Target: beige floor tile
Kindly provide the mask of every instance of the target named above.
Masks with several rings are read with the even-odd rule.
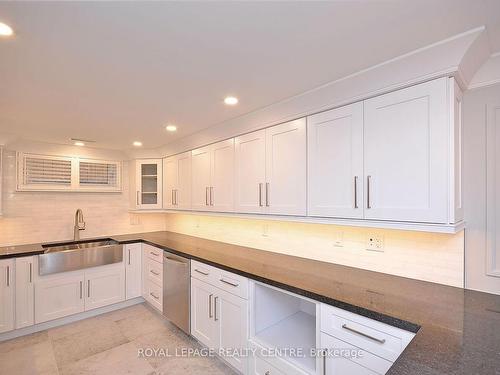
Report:
[[[156,314],[140,314],[127,317],[116,321],[116,324],[120,327],[121,331],[129,340],[133,340],[138,337],[152,332],[161,331],[167,328],[169,323],[162,317]]]
[[[49,338],[53,340],[57,340],[67,336],[73,335],[77,333],[84,332],[94,329],[100,328],[104,329],[114,325],[112,320],[104,318],[104,315],[100,315],[93,317],[89,318],[78,321],[61,326],[49,329],[48,332]]]
[[[129,341],[122,333],[115,322],[109,321],[105,324],[98,324],[94,327],[90,327],[86,330],[77,332],[52,341],[55,356],[59,369],[66,364],[71,363],[107,350],[126,343]]]
[[[49,340],[30,345],[0,354],[0,375],[58,375],[58,370],[51,343]]]
[[[226,365],[220,360],[216,358],[200,357],[191,357],[187,358],[179,357],[177,358],[172,358],[154,371],[151,375],[226,375],[237,375],[236,372]]]
[[[131,343],[122,345],[68,365],[64,366],[61,370],[61,374],[66,375],[120,375],[124,374],[145,375],[152,373],[153,369],[145,359],[137,357],[137,348]]]
[[[102,315],[101,317],[105,319],[109,319],[113,321],[117,321],[134,316],[141,316],[146,317],[155,314],[143,303],[140,304],[134,305],[126,308],[113,311]]]
[[[43,331],[24,336],[9,340],[8,341],[0,342],[0,353],[6,353],[15,350],[21,349],[26,347],[32,345],[49,340],[47,331]]]

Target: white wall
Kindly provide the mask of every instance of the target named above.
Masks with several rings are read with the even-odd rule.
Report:
[[[0,246],[42,242],[47,242],[72,239],[73,235],[74,216],[76,208],[82,208],[87,229],[81,232],[81,238],[150,231],[164,230],[165,226],[163,215],[135,215],[129,213],[129,183],[127,161],[123,167],[123,193],[84,193],[16,192],[16,163],[15,152],[12,147],[19,150],[57,155],[61,154],[120,160],[124,155],[114,151],[96,150],[88,148],[77,148],[70,146],[62,146],[39,143],[24,143],[10,146],[4,152],[3,165],[4,169],[3,190],[3,216],[0,220]]]
[[[188,214],[166,214],[166,229],[175,232],[291,255],[407,277],[460,287],[464,287],[464,235],[462,231],[455,235],[445,234],[349,227],[330,225],[237,218]],[[385,246],[384,252],[366,251],[367,236],[375,233],[383,235]],[[340,237],[343,243],[341,247],[333,246]]]
[[[495,158],[491,148],[495,142],[499,146],[500,124],[499,114],[500,110],[500,83],[488,87],[475,89],[467,92],[464,97],[464,196],[465,208],[465,219],[467,223],[466,242],[466,288],[480,290],[500,294],[500,277],[486,274],[492,270],[488,268],[488,250],[490,259],[495,255],[500,259],[499,231],[500,215],[498,201],[493,201],[494,192],[500,192],[500,176],[487,175],[487,168],[496,167],[498,172],[500,168],[500,158],[498,152]],[[497,139],[493,139],[492,134],[487,132],[487,126],[491,129],[497,128]],[[496,218],[497,229],[488,231],[488,226],[492,227]],[[488,137],[490,141],[487,148]]]

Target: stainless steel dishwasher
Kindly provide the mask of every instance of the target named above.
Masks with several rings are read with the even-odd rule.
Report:
[[[163,314],[166,318],[188,334],[190,333],[190,260],[186,258],[164,251],[163,260]]]

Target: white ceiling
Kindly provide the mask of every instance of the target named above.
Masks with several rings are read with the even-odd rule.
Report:
[[[141,140],[146,148],[158,147],[205,128],[273,103],[418,48],[482,25],[487,25],[491,51],[500,51],[500,0],[402,0],[398,1],[288,2],[85,2],[0,2],[0,20],[11,25],[17,33],[14,39],[0,41],[0,133],[35,140],[68,144],[70,137],[96,140],[96,148],[129,149],[133,140]],[[229,93],[241,98],[237,107],[225,107],[221,101]],[[165,123],[176,123],[179,129],[177,133],[167,133],[164,128]]]

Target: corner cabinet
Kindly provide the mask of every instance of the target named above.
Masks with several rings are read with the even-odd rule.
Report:
[[[131,186],[136,188],[131,190],[133,206],[137,209],[162,209],[162,186],[163,182],[162,175],[163,171],[162,164],[162,159],[142,159],[135,161],[135,169],[131,174],[134,178]]]
[[[442,78],[393,92],[358,103],[309,117],[308,121],[309,139],[308,157],[309,165],[309,216],[353,218],[383,221],[453,224],[464,219],[461,204],[461,92],[453,78]]]

